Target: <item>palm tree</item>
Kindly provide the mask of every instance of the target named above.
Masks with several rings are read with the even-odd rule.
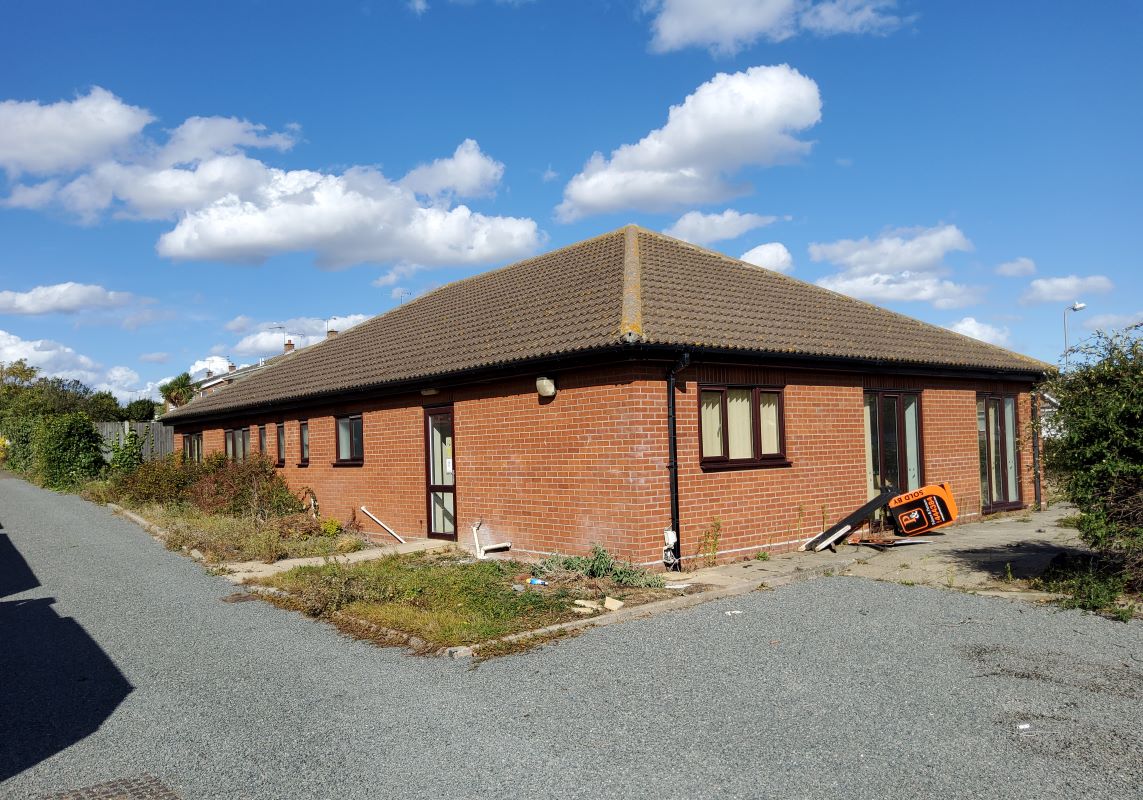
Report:
[[[159,386],[159,392],[166,402],[176,408],[181,407],[193,399],[194,391],[189,373],[184,372],[169,381]]]

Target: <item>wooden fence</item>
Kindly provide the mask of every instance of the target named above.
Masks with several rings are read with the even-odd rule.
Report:
[[[161,458],[174,452],[174,429],[157,421],[150,422],[98,422],[94,424],[104,442],[104,458],[110,460],[112,443],[121,443],[130,430],[134,430],[140,442],[143,459],[148,460]]]

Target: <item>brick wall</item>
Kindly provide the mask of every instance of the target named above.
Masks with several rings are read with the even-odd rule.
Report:
[[[294,490],[313,489],[323,515],[357,520],[367,532],[382,540],[389,537],[357,509],[363,505],[397,532],[410,537],[426,536],[425,451],[425,406],[453,406],[457,531],[461,545],[471,545],[471,525],[481,519],[484,541],[512,541],[515,555],[538,556],[555,551],[584,552],[596,541],[626,559],[655,565],[661,558],[663,529],[670,524],[665,366],[617,365],[557,373],[558,394],[548,401],[536,395],[534,375],[424,396],[413,394],[360,403],[328,406],[308,412],[311,451],[308,466],[299,466],[298,416],[253,415],[232,425],[252,425],[251,446],[258,449],[257,425],[267,424],[267,446],[273,459],[276,448],[274,424],[286,426],[287,456],[282,471]],[[975,392],[983,390],[1015,392],[1024,387],[960,381],[699,365],[680,375],[677,409],[681,532],[684,559],[694,560],[705,532],[719,520],[719,560],[747,557],[761,549],[789,550],[864,502],[867,492],[863,420],[864,388],[921,390],[923,463],[925,482],[950,481],[963,518],[975,518],[981,512]],[[783,386],[787,466],[710,472],[699,465],[698,383]],[[361,466],[335,466],[335,417],[362,413],[365,459]],[[1021,440],[1024,501],[1032,499],[1030,435]],[[225,447],[221,427],[204,431],[204,452],[211,453]],[[1019,425],[1026,430],[1030,406],[1026,392],[1019,396]]]

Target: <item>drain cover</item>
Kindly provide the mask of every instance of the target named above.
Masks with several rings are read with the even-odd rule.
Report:
[[[136,777],[118,779],[89,787],[53,794],[40,796],[39,800],[180,800],[179,796],[154,776],[144,775]]]

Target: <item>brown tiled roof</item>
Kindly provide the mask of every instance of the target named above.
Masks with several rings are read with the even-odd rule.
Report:
[[[1050,369],[1046,363],[634,226],[628,227],[493,271],[452,283],[322,342],[278,359],[244,380],[165,415],[169,421],[227,413],[243,408],[442,376],[453,373],[635,343],[691,346],[765,354],[795,355],[1034,374]]]

